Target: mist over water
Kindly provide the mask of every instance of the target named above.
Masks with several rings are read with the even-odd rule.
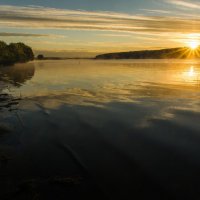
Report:
[[[0,102],[0,117],[2,126],[7,127],[9,134],[2,131],[0,143],[0,152],[11,157],[5,165],[1,164],[2,174],[7,175],[12,180],[40,177],[63,176],[88,173],[92,177],[92,183],[96,184],[104,194],[112,199],[127,199],[139,196],[145,200],[150,194],[156,199],[199,199],[199,190],[200,144],[200,126],[198,122],[200,118],[200,60],[119,60],[107,61],[85,60],[66,60],[64,61],[36,61],[25,64],[20,64],[10,67],[0,68],[0,92],[7,95],[12,99],[20,99],[16,104],[7,107],[5,102]],[[78,164],[74,161],[74,157],[78,160]],[[69,148],[73,155],[69,154]]]

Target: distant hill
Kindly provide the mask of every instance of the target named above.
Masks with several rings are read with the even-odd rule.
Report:
[[[12,43],[8,45],[5,42],[1,41],[0,42],[0,65],[11,65],[20,62],[25,62],[30,61],[34,59],[34,55],[32,49],[28,46],[22,43]]]
[[[114,53],[110,53],[98,55],[94,58],[97,59],[174,59],[181,58],[179,59],[190,58],[200,58],[200,54],[197,52],[200,52],[200,48],[197,49],[192,51],[190,48],[184,47],[182,48],[175,48],[156,50],[150,50],[136,51],[124,52]]]

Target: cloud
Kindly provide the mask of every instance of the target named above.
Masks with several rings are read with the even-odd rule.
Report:
[[[97,34],[104,37],[133,37],[133,35],[127,34],[110,34],[106,33],[108,34]]]
[[[0,5],[0,27],[14,27],[29,28],[37,30],[38,29],[65,29],[92,30],[107,31],[139,33],[155,33],[178,32],[188,32],[188,33],[200,31],[200,24],[199,15],[195,18],[186,18],[175,16],[154,16],[134,15],[122,13],[112,12],[95,11],[95,12],[80,10],[71,10],[40,7],[29,6],[27,7]],[[159,12],[163,14],[168,11],[156,10],[152,10],[152,12]],[[180,1],[171,0],[170,2],[172,3],[180,2]]]
[[[24,37],[39,38],[49,38],[53,39],[62,38],[67,38],[68,36],[61,35],[51,34],[35,34],[25,33],[21,33],[5,32],[0,32],[0,37]]]
[[[0,32],[0,37],[49,37],[49,35],[37,34],[33,34],[19,33],[14,33]]]
[[[75,10],[59,9],[44,7],[27,6],[27,7],[0,5],[0,30],[12,28],[17,28],[17,33],[0,32],[0,37],[29,37],[32,39],[26,39],[26,43],[36,49],[44,49],[63,50],[67,49],[73,51],[97,51],[102,52],[117,51],[125,51],[135,49],[142,50],[140,49],[157,48],[157,44],[162,44],[162,48],[167,47],[176,46],[175,42],[179,44],[191,40],[186,36],[190,34],[195,34],[200,32],[200,15],[196,16],[190,13],[177,12],[174,16],[173,11],[161,10],[148,10],[143,9],[143,13],[147,13],[145,15],[121,13],[117,12],[95,11]],[[71,30],[102,31],[95,34],[95,37],[102,37],[99,41],[94,43],[92,38],[84,40],[81,39],[76,42],[72,39],[56,39],[59,38],[65,38],[67,37],[58,30]],[[45,29],[45,33],[53,33],[60,33],[58,34],[37,34],[42,32],[40,29]],[[109,38],[104,42],[105,37]],[[34,34],[30,31],[33,30]],[[47,37],[44,40],[43,37]]]
[[[140,9],[141,11],[145,11],[151,13],[156,13],[159,14],[157,13],[162,14],[169,14],[172,12],[167,10],[153,9]]]
[[[180,6],[185,8],[192,9],[200,9],[200,4],[196,2],[194,2],[196,3],[182,0],[165,0],[165,2],[175,5],[180,7]]]

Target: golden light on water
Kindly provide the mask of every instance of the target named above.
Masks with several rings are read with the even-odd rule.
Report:
[[[188,76],[190,77],[194,77],[195,75],[194,67],[192,66],[191,66],[188,72]]]
[[[183,72],[182,77],[185,82],[195,84],[196,86],[197,82],[199,85],[200,75],[199,69],[193,66],[191,66]]]

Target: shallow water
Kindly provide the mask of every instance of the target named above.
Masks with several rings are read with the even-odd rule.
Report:
[[[200,139],[200,60],[120,60],[106,61],[84,60],[67,60],[63,61],[37,61],[26,64],[20,64],[10,67],[0,68],[0,92],[9,95],[9,101],[18,103],[7,106],[5,102],[0,102],[1,111],[0,115],[2,130],[2,135],[0,139],[0,153],[12,158],[1,164],[3,172],[11,181],[36,177],[60,177],[79,174],[88,174],[105,196],[114,199],[127,199],[139,196],[141,200],[151,196],[155,199],[199,199]]]

